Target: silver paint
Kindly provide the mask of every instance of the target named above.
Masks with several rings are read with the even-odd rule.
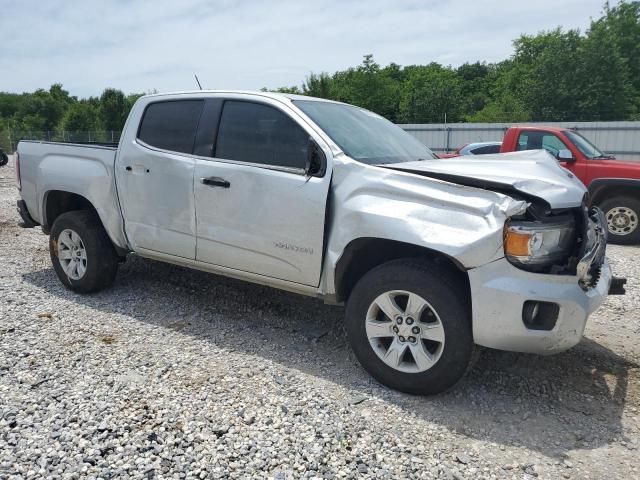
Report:
[[[450,257],[468,272],[472,292],[474,340],[479,344],[507,349],[546,353],[569,347],[581,335],[587,315],[605,299],[611,275],[607,264],[596,287],[583,292],[576,277],[534,274],[515,268],[504,259],[502,232],[506,219],[526,211],[527,201],[509,196],[509,191],[544,199],[554,208],[579,207],[586,190],[582,184],[545,152],[540,151],[372,166],[352,160],[291,101],[297,96],[266,93],[234,92],[194,92],[144,96],[136,103],[128,119],[119,149],[71,146],[41,142],[20,142],[23,185],[21,194],[34,218],[42,223],[44,203],[50,190],[63,190],[84,196],[94,205],[112,241],[120,247],[146,257],[332,300],[336,292],[335,268],[347,245],[361,237],[395,240],[423,247]],[[145,105],[158,100],[205,97],[242,98],[264,102],[282,110],[310,134],[326,154],[327,168],[324,178],[307,178],[302,171],[168,152],[144,145],[135,138]],[[527,299],[556,301],[561,304],[562,318],[552,332],[526,331],[521,320],[522,302]],[[229,189],[210,189],[198,181],[205,176],[221,176],[232,183]],[[487,182],[501,187],[502,194],[487,188],[465,186],[466,180]],[[430,175],[451,175],[460,182],[438,180]]]

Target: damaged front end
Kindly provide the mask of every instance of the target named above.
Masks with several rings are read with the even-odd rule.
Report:
[[[588,289],[598,282],[600,269],[605,259],[607,230],[602,213],[596,208],[588,209],[586,191],[583,185],[569,172],[560,167],[555,159],[543,150],[503,155],[485,156],[480,159],[470,159],[457,161],[413,163],[388,167],[407,171],[419,175],[503,194],[515,200],[526,202],[526,210],[511,216],[505,221],[502,239],[505,258],[517,268],[534,273],[571,276],[577,276],[581,288]]]
[[[530,206],[524,215],[513,217],[505,224],[504,235],[505,256],[510,263],[522,269],[537,273],[577,276],[581,287],[586,290],[597,283],[600,269],[605,259],[607,236],[606,222],[602,212],[597,208],[588,208],[584,202],[581,207],[560,211],[542,211]]]

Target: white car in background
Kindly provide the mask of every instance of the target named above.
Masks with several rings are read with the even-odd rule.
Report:
[[[489,142],[476,142],[467,144],[459,148],[454,153],[440,155],[441,158],[450,158],[459,156],[474,155],[496,154],[500,152],[502,142],[498,141],[493,141]]]

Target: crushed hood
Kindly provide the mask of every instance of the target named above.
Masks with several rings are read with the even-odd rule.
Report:
[[[447,159],[430,160],[384,165],[385,168],[403,171],[464,185],[506,192],[515,190],[527,196],[543,200],[553,209],[572,208],[580,205],[587,190],[580,180],[567,170],[560,166],[556,159],[544,150],[533,150],[500,154],[476,156],[466,156]]]

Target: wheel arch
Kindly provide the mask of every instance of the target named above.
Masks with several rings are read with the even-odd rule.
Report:
[[[352,240],[345,248],[335,267],[335,278],[336,298],[337,302],[344,302],[349,296],[355,285],[361,277],[377,266],[392,260],[404,258],[427,258],[449,269],[459,279],[465,290],[465,294],[470,302],[470,288],[469,279],[466,269],[454,258],[441,252],[426,247],[389,239],[365,237]]]
[[[92,211],[95,215],[102,227],[106,231],[103,220],[100,215],[100,213],[89,199],[82,195],[77,193],[64,190],[49,190],[43,195],[42,216],[42,231],[48,235],[54,222],[61,214],[73,211]],[[120,256],[124,256],[127,252],[120,247],[111,239],[114,247]]]
[[[85,197],[77,193],[61,190],[49,190],[43,195],[42,222],[43,229],[48,233],[56,219],[62,214],[70,211],[79,210],[88,210],[94,212],[99,219],[99,214],[91,202]]]
[[[608,178],[601,178],[592,181],[588,188],[591,205],[597,205],[609,197],[630,196],[640,200],[640,179]]]

